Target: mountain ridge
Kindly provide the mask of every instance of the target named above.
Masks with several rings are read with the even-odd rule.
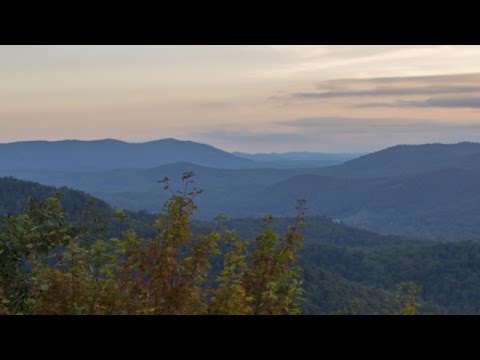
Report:
[[[119,168],[148,168],[170,163],[188,161],[205,166],[223,168],[244,168],[255,167],[255,163],[247,159],[239,158],[232,154],[214,147],[210,145],[167,138],[141,143],[129,143],[114,139],[92,140],[28,141],[0,144],[0,170],[41,169],[95,171]]]
[[[453,144],[445,144],[439,143],[412,145],[397,145],[364,155],[355,159],[350,160],[338,165],[322,168],[321,173],[325,175],[356,177],[376,177],[406,175],[430,171],[447,167],[457,167],[469,169],[480,169],[480,143],[470,142],[461,142]],[[478,162],[471,161],[473,156],[478,156]]]
[[[151,212],[158,212],[167,195],[158,183],[164,176],[168,176],[174,189],[178,189],[182,172],[193,170],[196,175],[194,185],[206,191],[199,199],[199,217],[209,220],[221,212],[234,217],[261,216],[268,212],[278,216],[290,216],[293,212],[293,206],[298,198],[304,197],[308,200],[311,214],[332,217],[353,225],[364,227],[377,232],[447,239],[459,238],[480,238],[480,228],[477,224],[480,217],[480,192],[477,188],[480,181],[480,143],[463,142],[455,144],[401,145],[385,149],[332,167],[282,168],[249,167],[245,168],[223,168],[194,164],[191,158],[178,162],[139,169],[127,167],[92,172],[77,170],[0,170],[0,175],[7,175],[55,186],[67,185],[92,194],[116,206],[133,211],[147,210]]]

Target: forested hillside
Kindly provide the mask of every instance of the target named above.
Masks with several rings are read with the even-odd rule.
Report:
[[[70,219],[79,219],[85,210],[90,207],[100,214],[105,214],[114,211],[107,203],[84,192],[65,187],[57,188],[28,181],[23,181],[10,177],[0,177],[0,215],[16,214],[25,209],[28,202],[31,199],[43,200],[54,197],[56,194],[60,194],[62,207],[65,209]]]
[[[400,285],[413,283],[417,287],[413,294],[418,302],[417,313],[458,314],[480,314],[480,306],[477,300],[480,296],[480,241],[460,241],[452,243],[436,243],[425,239],[383,235],[349,226],[327,218],[306,216],[304,220],[304,229],[300,231],[305,240],[304,248],[299,252],[304,291],[301,312],[307,314],[391,314],[400,312],[405,289]],[[0,180],[1,188],[10,190],[2,193],[3,214],[20,214],[3,221],[0,230],[2,242],[11,241],[12,226],[37,227],[45,222],[38,223],[43,210],[49,209],[49,216],[60,216],[59,208],[52,202],[27,204],[32,195],[40,199],[46,199],[58,193],[71,200],[63,202],[67,212],[87,206],[92,198],[87,194],[67,189],[59,189],[8,178]],[[81,257],[103,249],[114,249],[116,242],[112,237],[119,239],[136,234],[132,239],[154,239],[161,231],[158,221],[166,218],[162,215],[139,213],[116,212],[105,203],[100,202],[109,214],[108,228],[95,227],[92,218],[77,217],[70,225],[62,219],[55,233],[63,227],[73,234],[80,229],[87,232],[82,235],[96,240],[97,245],[83,254],[79,249]],[[245,252],[255,252],[255,240],[264,230],[265,221],[260,218],[243,218],[218,221],[204,221],[194,220],[189,223],[190,231],[199,238],[207,238],[220,229],[228,229],[238,234],[238,240],[244,240]],[[295,218],[276,218],[270,224],[272,234],[287,234],[289,225],[295,224]],[[222,261],[214,257],[210,260],[211,272],[206,281],[213,286],[222,269]],[[41,233],[23,233],[28,242],[41,240]],[[222,251],[229,248],[224,244],[219,244]],[[53,231],[51,227],[39,231]],[[25,214],[31,219],[26,222]],[[77,202],[75,207],[69,202]],[[89,278],[89,274],[81,273]]]
[[[199,314],[250,315],[263,315],[300,314],[303,292],[301,284],[301,270],[298,264],[298,253],[303,243],[303,236],[299,233],[305,210],[302,201],[297,206],[297,216],[293,223],[281,237],[274,233],[269,218],[265,221],[253,244],[243,241],[234,232],[218,227],[205,236],[190,233],[190,217],[196,209],[194,198],[202,192],[196,188],[188,189],[193,173],[185,173],[182,178],[185,184],[184,192],[174,193],[165,204],[165,212],[151,227],[157,231],[154,236],[140,236],[134,227],[125,230],[120,238],[107,238],[107,232],[96,221],[95,215],[78,223],[69,223],[58,196],[41,201],[31,199],[21,214],[5,217],[0,227],[0,314],[91,314],[104,315],[121,314],[194,315]],[[165,190],[172,190],[166,177],[163,182]],[[126,214],[117,212],[116,217],[126,219]]]

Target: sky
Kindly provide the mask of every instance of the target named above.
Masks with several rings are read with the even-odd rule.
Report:
[[[169,138],[207,143],[228,151],[259,152],[314,151],[323,152],[369,152],[398,144],[449,143],[464,141],[480,142],[480,46],[331,46],[268,45],[226,46],[4,46],[0,47],[0,143],[29,140],[90,139],[113,138],[133,142],[139,142]]]

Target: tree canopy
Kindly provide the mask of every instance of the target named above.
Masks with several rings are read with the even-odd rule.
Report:
[[[164,212],[152,225],[152,236],[139,235],[134,227],[129,227],[117,238],[106,238],[106,230],[96,219],[94,214],[86,213],[82,221],[71,222],[61,205],[60,196],[39,200],[31,199],[24,211],[16,215],[7,215],[0,229],[0,313],[7,314],[268,314],[300,314],[303,297],[301,269],[298,264],[298,253],[303,244],[302,227],[306,204],[301,200],[297,206],[297,216],[282,236],[273,231],[271,215],[266,217],[261,231],[253,244],[240,239],[237,233],[226,229],[220,218],[215,228],[206,235],[194,235],[191,230],[191,216],[197,210],[195,199],[202,191],[192,187],[194,173],[186,171],[182,178],[184,188],[174,192],[167,177],[161,181],[172,196],[164,203]],[[119,221],[125,221],[127,214],[118,210],[115,215]]]

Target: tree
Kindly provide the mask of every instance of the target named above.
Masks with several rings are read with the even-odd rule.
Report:
[[[126,230],[120,238],[106,239],[106,224],[87,206],[83,220],[73,224],[69,223],[60,205],[59,197],[40,202],[32,200],[23,213],[8,218],[0,230],[0,313],[23,314],[299,314],[302,294],[298,253],[303,243],[303,237],[300,233],[305,209],[304,202],[299,203],[296,221],[281,238],[273,232],[272,217],[266,219],[263,231],[253,243],[242,241],[236,233],[218,226],[208,234],[199,236],[191,233],[191,217],[197,208],[194,199],[203,192],[198,188],[188,189],[193,182],[194,172],[187,172],[182,175],[183,189],[175,192],[171,187],[168,178],[163,179],[164,189],[171,192],[171,197],[164,205],[164,213],[152,225],[155,236],[139,236],[133,227]],[[126,221],[127,215],[118,210],[114,215],[121,221]],[[212,263],[220,264],[220,271],[212,271]]]
[[[73,230],[66,219],[65,214],[60,205],[60,197],[56,196],[45,201],[30,200],[24,212],[17,216],[8,216],[5,220],[0,232],[0,292],[3,298],[3,305],[8,304],[10,313],[23,313],[28,310],[34,301],[29,292],[29,288],[33,279],[31,270],[35,263],[46,262],[54,255],[55,250],[67,244],[72,238]]]
[[[398,285],[397,295],[397,300],[400,305],[400,308],[397,313],[399,315],[416,315],[418,312],[418,310],[421,306],[419,299],[420,288],[415,283],[411,282],[403,282]]]
[[[252,264],[247,273],[247,283],[249,295],[253,298],[253,314],[300,314],[300,303],[303,293],[301,285],[301,269],[296,265],[298,261],[298,252],[303,245],[303,236],[297,231],[303,227],[304,216],[306,209],[304,200],[300,200],[296,208],[298,212],[294,225],[290,226],[281,239],[274,233],[272,224],[273,220],[272,216],[267,216],[264,220],[264,231],[256,237],[256,247],[251,257]]]

